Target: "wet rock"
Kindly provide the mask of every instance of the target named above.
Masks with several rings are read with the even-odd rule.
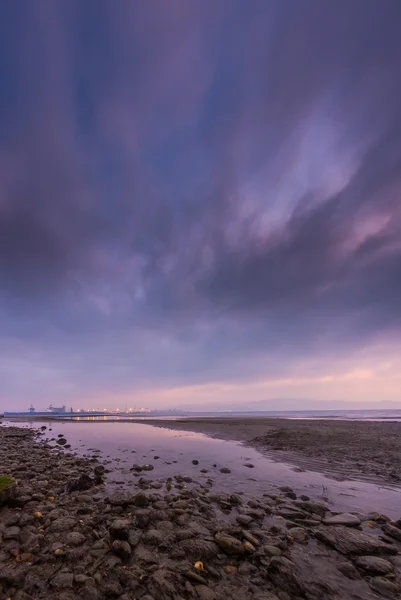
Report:
[[[376,537],[352,528],[340,525],[336,526],[327,526],[319,528],[315,532],[315,536],[318,540],[327,545],[334,548],[343,555],[394,555],[398,553],[396,548],[381,541]]]
[[[60,438],[56,440],[56,443],[60,445],[63,445],[67,444],[67,440],[63,437],[58,437]]]
[[[187,571],[184,576],[190,581],[194,583],[203,585],[207,586],[207,582],[203,577],[196,573],[191,571]]]
[[[271,559],[268,569],[268,574],[270,579],[279,589],[288,593],[290,597],[297,596],[305,597],[303,592],[305,591],[298,574],[295,565],[291,561],[284,557],[278,557],[276,556]]]
[[[199,464],[199,460],[195,459],[193,461],[192,459],[192,463],[193,465],[197,465]]]
[[[154,465],[150,464],[144,464],[146,465],[142,465],[142,470],[145,471],[150,471],[154,470]]]
[[[118,507],[125,507],[129,505],[134,503],[134,499],[132,495],[126,492],[118,491],[116,492],[115,492],[108,498],[108,502],[113,506]]]
[[[394,583],[383,577],[375,577],[369,580],[369,585],[372,589],[380,594],[386,598],[395,600],[399,600],[401,592],[401,588],[398,584]]]
[[[254,465],[251,463],[245,463],[244,466],[248,468],[254,468]]]
[[[136,525],[141,529],[145,529],[147,526],[149,522],[150,518],[150,511],[147,509],[139,509],[135,514]]]
[[[135,506],[144,508],[148,506],[149,502],[149,500],[146,494],[142,492],[141,492],[137,494],[136,495],[134,499],[134,504]]]
[[[224,474],[228,474],[232,472],[231,471],[228,467],[222,467],[224,468],[220,468],[220,472]]]
[[[304,528],[300,527],[293,527],[288,530],[288,534],[292,537],[294,541],[299,543],[306,544],[308,541],[309,537],[308,533]]]
[[[318,515],[324,518],[329,509],[328,505],[321,503],[310,501],[295,501],[295,506],[309,513]]]
[[[361,521],[358,516],[348,513],[342,513],[340,514],[323,519],[323,524],[328,525],[341,525],[348,526],[352,527],[360,525]]]
[[[66,540],[66,544],[72,546],[77,547],[83,545],[86,541],[86,537],[82,533],[73,531],[75,532],[72,532],[68,533],[65,539]]]
[[[54,532],[64,532],[69,531],[75,527],[78,523],[77,519],[70,517],[62,517],[53,521],[49,528],[49,531]]]
[[[343,561],[345,562],[339,562],[336,566],[337,570],[350,580],[356,580],[361,578],[361,577],[358,571],[353,565],[352,563]]]
[[[394,539],[401,542],[401,529],[389,523],[387,523],[382,526],[382,530],[389,536]]]
[[[110,533],[114,538],[122,540],[128,540],[129,532],[131,525],[130,521],[127,519],[118,519],[113,521],[110,527]]]
[[[8,528],[4,530],[3,536],[4,540],[18,540],[20,536],[21,531],[19,527],[17,526],[13,526]]]
[[[363,556],[355,559],[355,565],[363,570],[373,574],[382,575],[386,575],[394,571],[393,565],[388,561],[382,558],[374,556]]]
[[[96,481],[86,474],[82,474],[79,478],[68,481],[64,487],[66,492],[70,493],[74,491],[84,491],[90,489],[96,485]]]
[[[277,546],[269,545],[264,545],[263,548],[265,554],[270,557],[276,556],[280,556],[282,553],[282,551]]]
[[[63,590],[67,588],[72,588],[74,579],[74,575],[69,572],[59,572],[52,578],[50,582],[51,586],[57,589]]]
[[[222,533],[217,533],[214,538],[218,546],[226,553],[230,555],[243,555],[245,551],[243,545],[240,540],[232,536]]]
[[[252,517],[248,515],[239,515],[236,517],[236,521],[241,525],[246,527],[247,526],[253,521]]]
[[[78,574],[74,576],[74,582],[78,584],[78,585],[82,585],[86,583],[89,578],[87,575],[83,574]]]
[[[216,594],[213,590],[208,587],[204,585],[197,585],[196,588],[197,595],[199,599],[200,600],[217,600],[217,598]]]
[[[112,545],[112,549],[115,554],[120,557],[124,559],[129,558],[132,552],[130,544],[126,541],[118,539],[117,539],[113,541]]]
[[[179,554],[192,560],[208,560],[216,557],[219,552],[219,548],[214,541],[207,540],[200,538],[193,538],[189,539],[186,539],[176,544],[175,548],[172,549],[171,553],[172,555]]]

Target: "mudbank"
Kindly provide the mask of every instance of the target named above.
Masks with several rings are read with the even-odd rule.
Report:
[[[28,600],[50,598],[59,600],[119,598],[123,600],[237,600],[321,600],[399,598],[401,593],[401,521],[392,522],[384,515],[341,514],[329,509],[325,503],[312,501],[306,496],[297,496],[291,488],[282,488],[278,495],[271,494],[244,500],[241,494],[218,494],[213,492],[213,478],[201,483],[188,476],[144,479],[133,463],[132,479],[136,481],[136,489],[114,488],[107,483],[108,473],[99,453],[87,458],[79,458],[67,450],[68,443],[51,445],[46,440],[46,429],[39,433],[14,427],[0,427],[0,473],[15,479],[14,492],[1,499],[0,516],[0,599]]]

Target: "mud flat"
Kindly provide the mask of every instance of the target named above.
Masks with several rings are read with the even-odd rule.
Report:
[[[340,513],[323,502],[314,501],[283,486],[277,494],[266,494],[251,498],[240,493],[214,493],[212,476],[206,481],[184,475],[165,478],[153,477],[153,464],[133,464],[130,468],[135,488],[109,485],[114,473],[100,452],[94,449],[91,456],[78,457],[68,447],[68,436],[52,439],[44,425],[42,431],[0,426],[0,463],[4,486],[10,485],[7,494],[0,496],[0,597],[21,600],[52,598],[59,600],[89,599],[152,600],[248,600],[321,600],[399,598],[401,593],[401,522],[379,514]]]
[[[381,422],[326,420],[299,420],[258,417],[225,417],[223,418],[192,418],[173,421],[150,420],[146,422],[157,426],[199,432],[221,439],[240,441],[282,462],[290,462],[302,468],[330,474],[339,479],[357,479],[401,485],[401,422]]]

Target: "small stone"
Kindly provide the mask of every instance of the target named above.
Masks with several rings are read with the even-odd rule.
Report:
[[[62,517],[57,519],[51,524],[49,528],[51,532],[63,532],[68,531],[74,528],[77,524],[77,519],[70,517]]]
[[[53,578],[50,582],[51,586],[57,589],[63,590],[66,588],[72,588],[74,579],[74,574],[67,572],[58,572]]]
[[[124,559],[129,558],[132,552],[130,544],[126,541],[124,541],[117,539],[119,540],[115,540],[112,544],[112,549],[116,555]]]
[[[61,437],[55,442],[60,445],[64,445],[67,444],[67,440],[65,438]]]
[[[225,573],[229,575],[233,575],[237,574],[238,570],[237,567],[236,567],[232,565],[226,565],[224,568]]]
[[[220,469],[220,472],[224,474],[228,474],[232,472],[231,471],[228,467],[224,467]]]
[[[195,459],[193,461],[192,459],[192,463],[193,465],[197,465],[199,464],[199,460]]]
[[[201,576],[198,574],[191,571],[187,571],[184,576],[191,582],[203,585],[207,585],[207,581]]]
[[[248,541],[244,541],[246,542],[243,542],[243,545],[245,552],[249,553],[253,553],[256,552],[256,548]]]
[[[150,471],[154,470],[154,465],[150,464],[144,464],[146,465],[142,465],[142,470],[145,471]]]
[[[254,465],[251,463],[245,463],[244,466],[248,468],[254,468]]]
[[[78,574],[74,576],[74,582],[81,585],[86,583],[89,578],[89,577],[84,574]]]

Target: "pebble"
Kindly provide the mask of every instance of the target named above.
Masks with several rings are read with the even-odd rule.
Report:
[[[220,472],[224,474],[232,473],[231,472],[231,470],[227,467],[222,467],[224,468],[220,468]]]

